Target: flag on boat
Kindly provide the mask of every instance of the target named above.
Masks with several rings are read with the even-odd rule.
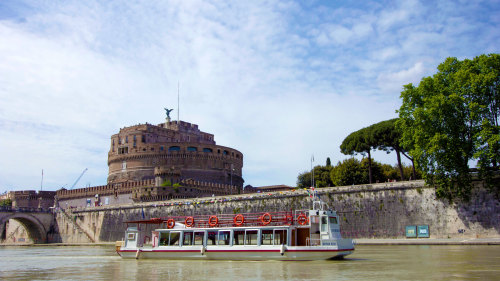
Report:
[[[306,194],[310,195],[308,196],[312,198],[313,196],[312,192],[308,189],[306,188],[303,189],[308,193]],[[312,188],[311,188],[311,189],[315,190]]]

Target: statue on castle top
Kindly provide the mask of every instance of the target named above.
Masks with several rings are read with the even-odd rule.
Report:
[[[164,109],[166,112],[167,118],[171,119],[170,118],[170,112],[174,110],[175,109],[171,109],[165,108]]]

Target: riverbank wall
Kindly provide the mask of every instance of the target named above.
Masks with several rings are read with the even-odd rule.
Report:
[[[457,238],[491,238],[500,237],[500,204],[497,198],[483,188],[474,189],[470,202],[460,202],[451,204],[446,200],[437,199],[433,188],[425,185],[423,181],[384,183],[377,184],[326,188],[317,189],[317,193],[324,202],[339,213],[343,236],[355,238],[387,238],[398,239],[405,238],[405,227],[411,225],[429,225],[430,239]],[[313,204],[309,191],[300,189],[295,191],[264,193],[165,201],[109,206],[91,207],[60,211],[56,215],[60,237],[59,242],[67,243],[94,243],[114,241],[123,239],[127,221],[162,217],[229,213],[229,214],[307,209]],[[144,231],[147,233],[152,229],[148,228]]]

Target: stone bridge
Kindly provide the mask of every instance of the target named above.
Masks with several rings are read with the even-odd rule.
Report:
[[[53,231],[55,224],[56,224],[54,215],[52,211],[48,209],[32,208],[1,207],[0,208],[0,240],[6,240],[6,225],[9,220],[16,220],[25,228],[32,240],[36,243],[48,243],[48,236],[49,232]]]

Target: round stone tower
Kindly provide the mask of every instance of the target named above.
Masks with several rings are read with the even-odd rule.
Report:
[[[197,125],[181,121],[171,121],[168,117],[166,122],[158,125],[143,124],[122,128],[118,133],[111,136],[111,146],[108,155],[108,183],[114,183],[155,179],[157,187],[167,181],[173,184],[188,179],[198,181],[216,183],[242,187],[244,182],[242,176],[243,154],[235,149],[217,145],[212,134],[206,133],[199,130]]]

